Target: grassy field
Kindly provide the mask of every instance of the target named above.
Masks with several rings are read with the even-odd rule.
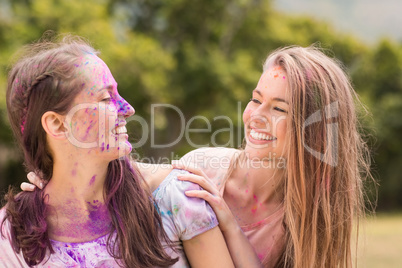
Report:
[[[389,268],[398,267],[402,267],[402,214],[377,214],[376,216],[367,220],[361,225],[362,229],[360,233],[358,256],[358,267],[371,268],[380,268],[384,267]]]

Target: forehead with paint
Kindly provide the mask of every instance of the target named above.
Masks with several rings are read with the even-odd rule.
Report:
[[[283,101],[287,100],[288,91],[287,80],[287,75],[285,71],[282,67],[278,66],[269,66],[264,72],[261,76],[256,88],[254,92],[260,95],[265,98],[269,97],[278,100],[283,100]]]
[[[92,96],[98,93],[103,89],[110,89],[115,93],[117,89],[117,83],[114,78],[105,62],[94,54],[87,54],[79,59],[78,63],[76,64],[78,77],[77,78],[82,80],[83,85],[83,89],[87,95]]]

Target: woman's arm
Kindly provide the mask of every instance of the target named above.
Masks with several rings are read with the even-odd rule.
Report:
[[[219,226],[221,230],[233,261],[236,267],[263,267],[252,246],[238,225],[232,213],[213,182],[207,177],[203,171],[188,165],[186,166],[177,162],[172,162],[173,168],[184,169],[194,174],[185,174],[178,176],[178,180],[184,180],[199,184],[204,190],[196,190],[186,191],[186,195],[190,197],[197,197],[206,200],[213,209],[219,221]]]
[[[203,267],[215,267],[217,268],[234,267],[231,257],[224,239],[219,227],[217,226],[189,240],[183,241],[183,245],[185,253],[190,264],[192,268]]]
[[[152,164],[133,161],[131,161],[132,166],[138,170],[141,174],[152,193],[160,184],[172,170],[172,166],[167,164]]]

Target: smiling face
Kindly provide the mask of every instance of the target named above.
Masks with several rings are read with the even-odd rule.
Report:
[[[262,75],[255,90],[253,90],[252,97],[243,114],[243,120],[245,127],[245,135],[247,143],[245,149],[246,154],[249,159],[258,160],[266,160],[276,158],[282,158],[286,155],[288,144],[286,137],[287,121],[289,106],[287,96],[287,89],[286,74],[282,68],[276,66],[272,66],[265,71]]]
[[[129,142],[126,127],[126,118],[134,114],[134,108],[120,96],[117,90],[117,84],[106,64],[99,58],[91,53],[80,59],[80,63],[76,64],[78,77],[82,81],[83,89],[76,97],[72,106],[66,117],[67,125],[70,127],[68,140],[76,147],[89,150],[88,153],[101,153],[104,155],[111,155],[113,159],[126,155],[130,152],[132,148]]]

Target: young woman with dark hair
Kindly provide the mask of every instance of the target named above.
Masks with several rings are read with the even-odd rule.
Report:
[[[201,189],[195,184],[177,181],[175,174],[171,174],[169,182],[165,183],[166,199],[155,202],[141,175],[127,156],[132,149],[126,131],[126,118],[134,114],[134,108],[119,95],[116,82],[106,64],[97,56],[97,52],[80,38],[69,36],[58,42],[41,42],[28,46],[23,57],[16,62],[9,73],[7,93],[7,108],[10,122],[15,138],[23,150],[26,169],[36,171],[47,184],[45,188],[17,194],[11,189],[6,196],[7,204],[0,211],[1,230],[0,243],[0,267],[7,267],[156,267],[185,267],[189,265],[183,251],[188,252],[188,260],[195,268],[206,262],[209,267],[233,267],[232,263],[215,215],[205,201],[196,199],[188,200],[183,189]],[[168,208],[183,203],[182,211],[172,212],[177,216],[192,212],[193,217],[186,218],[173,222],[178,225],[168,238],[162,227],[162,220],[157,207]]]

